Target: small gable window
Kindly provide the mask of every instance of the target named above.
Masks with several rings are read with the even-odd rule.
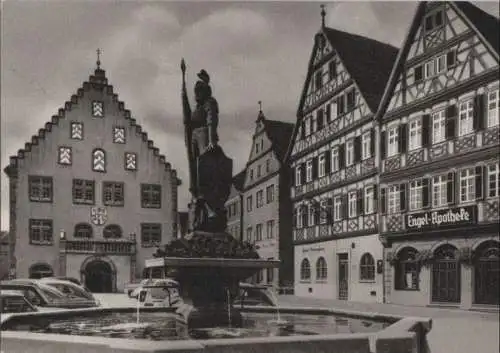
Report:
[[[335,78],[336,78],[337,72],[337,66],[335,60],[331,60],[329,63],[329,79],[332,80]]]
[[[440,27],[444,24],[444,15],[443,10],[438,10],[426,16],[425,21],[425,30],[426,32],[430,32]]]
[[[71,125],[71,130],[70,135],[72,140],[73,139],[82,140],[83,138],[84,133],[83,128],[83,123],[79,122],[72,122]]]
[[[93,101],[92,104],[92,116],[95,117],[104,117],[104,109],[103,102],[99,101]]]
[[[125,169],[128,170],[137,170],[137,155],[136,153],[126,152],[125,155]]]
[[[106,171],[106,155],[104,150],[100,149],[95,149],[92,153],[92,167],[93,171],[104,172]]]
[[[121,127],[114,127],[113,130],[113,142],[115,143],[119,143],[123,144],[126,142],[125,135],[125,128]]]
[[[72,163],[72,151],[71,147],[61,146],[60,146],[58,150],[58,163],[62,165],[71,165]]]
[[[347,103],[347,110],[349,111],[354,109],[355,105],[355,99],[356,95],[355,94],[355,90],[353,89],[347,93],[347,99],[346,97]]]
[[[318,90],[322,88],[322,71],[320,70],[316,72],[315,77],[315,86],[316,90]]]

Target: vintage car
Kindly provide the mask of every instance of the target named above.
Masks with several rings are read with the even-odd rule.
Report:
[[[172,279],[156,279],[150,283],[137,288],[137,298],[139,306],[148,307],[174,307],[179,305],[182,301],[182,300],[179,294],[179,286],[178,282]]]
[[[63,293],[71,297],[86,298],[84,299],[93,300],[98,304],[100,303],[94,296],[94,295],[83,287],[74,283],[74,282],[67,280],[62,280],[50,277],[46,277],[39,280],[40,282],[48,285],[53,287],[57,289]]]
[[[96,307],[97,303],[93,300],[89,300],[84,298],[75,297],[71,297],[65,294],[53,287],[35,280],[29,281],[31,280],[9,280],[9,281],[0,281],[0,289],[5,290],[14,290],[21,291],[29,302],[38,308],[64,308],[68,309],[73,308],[83,308]]]
[[[131,298],[137,298],[139,292],[141,287],[145,285],[151,284],[155,280],[151,279],[144,279],[137,283],[130,283],[126,285],[125,286],[124,292]]]
[[[238,306],[257,306],[255,305],[264,306],[276,306],[276,300],[269,286],[262,285],[258,285],[247,283],[239,283],[240,292],[233,302],[233,305]]]

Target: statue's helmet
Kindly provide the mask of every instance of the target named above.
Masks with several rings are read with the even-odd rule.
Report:
[[[201,71],[197,74],[198,78],[204,82],[208,85],[210,80],[210,76],[209,75],[206,71],[207,70],[201,69]]]

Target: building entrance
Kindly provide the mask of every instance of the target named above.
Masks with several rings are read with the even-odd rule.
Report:
[[[91,292],[96,293],[108,293],[113,292],[114,274],[110,264],[104,261],[100,260],[94,260],[87,264],[84,270],[85,276],[85,285]]]

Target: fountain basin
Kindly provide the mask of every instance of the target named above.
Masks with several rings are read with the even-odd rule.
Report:
[[[164,325],[168,328],[178,330],[180,336],[168,341],[154,341],[138,338],[134,339],[97,336],[87,336],[19,331],[12,331],[16,326],[45,320],[52,322],[79,317],[99,317],[119,314],[128,315],[135,321],[135,308],[116,308],[75,310],[62,312],[18,314],[2,323],[2,349],[6,352],[18,353],[91,352],[116,353],[121,352],[159,352],[228,353],[245,352],[296,353],[322,352],[335,353],[422,353],[426,352],[425,337],[431,328],[431,320],[423,318],[407,318],[369,313],[312,308],[285,308],[279,309],[284,319],[295,325],[295,331],[282,332],[279,327],[269,327],[266,335],[247,334],[253,329],[245,326],[241,331],[216,328],[212,330],[213,335],[199,335],[200,339],[187,339],[186,333],[175,318]],[[275,318],[275,308],[265,307],[253,307],[242,310],[243,316],[246,320],[256,320],[261,326]],[[154,308],[143,309],[145,322],[152,320],[146,314],[169,315],[173,318],[173,310]],[[353,328],[356,333],[345,333]],[[323,325],[313,325],[322,321]],[[366,322],[372,323],[367,328]]]

